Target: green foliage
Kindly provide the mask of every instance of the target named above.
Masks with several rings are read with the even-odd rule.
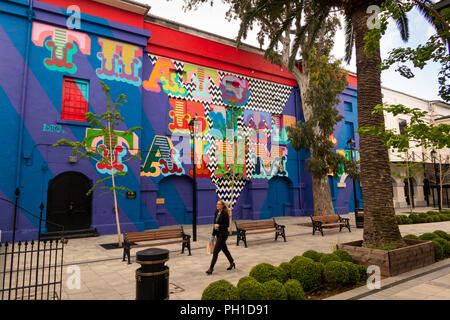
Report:
[[[310,258],[301,256],[294,256],[290,261],[289,263],[292,265],[293,264],[297,261],[307,261],[314,262],[314,260]]]
[[[250,276],[245,276],[243,277],[238,281],[237,286],[239,289],[239,286],[243,284],[244,282],[251,281],[257,281],[256,279]]]
[[[320,287],[322,278],[323,265],[319,263],[315,262],[311,259],[303,257],[298,257],[300,258],[294,260],[292,263],[291,277],[299,281],[305,291],[309,291],[316,288]]]
[[[361,280],[365,280],[367,277],[367,267],[364,265],[356,265],[356,267],[359,273],[360,279]]]
[[[288,262],[284,262],[279,265],[279,268],[283,269],[286,274],[287,278],[289,279],[291,277],[291,273],[292,265]]]
[[[358,282],[360,278],[360,274],[358,269],[356,265],[352,262],[345,261],[341,262],[347,267],[348,271],[349,278],[348,279],[348,284],[352,285],[357,283]]]
[[[282,269],[267,263],[260,263],[252,268],[249,275],[257,280],[258,282],[263,283],[272,280],[278,280],[279,282],[283,282],[285,275],[286,274],[283,275]]]
[[[284,286],[286,290],[288,300],[304,300],[305,298],[305,294],[303,289],[299,281],[294,279],[290,279],[284,283]]]
[[[333,254],[337,255],[340,259],[341,261],[345,261],[353,263],[353,260],[351,256],[347,251],[339,249],[339,250],[334,251]]]
[[[307,250],[301,255],[304,257],[310,258],[311,259],[315,261],[315,262],[319,262],[320,258],[322,257],[322,253],[320,253],[314,250]]]
[[[333,285],[342,285],[346,284],[349,280],[349,273],[348,269],[344,263],[337,261],[330,261],[325,265],[324,272],[324,276],[327,282]]]
[[[444,255],[443,249],[441,244],[437,239],[433,239],[432,241],[434,245],[435,256],[435,260],[438,261],[442,259]]]
[[[415,147],[419,147],[441,149],[446,147],[450,147],[450,125],[444,123],[436,124],[430,123],[427,119],[428,113],[416,108],[410,108],[398,103],[398,105],[378,105],[374,107],[373,114],[377,114],[390,113],[394,116],[403,115],[410,117],[410,121],[404,129],[404,133],[399,133],[394,129],[387,130],[383,127],[359,127],[357,133],[381,137],[386,147],[395,149],[399,152],[407,152],[410,147],[410,143],[413,142]]]
[[[437,230],[433,232],[435,234],[443,239],[444,239],[448,241],[450,241],[450,234],[449,234],[444,231],[440,230]]]
[[[319,262],[325,265],[329,262],[332,261],[341,261],[341,260],[340,256],[334,253],[324,253],[320,259]]]
[[[307,160],[308,164],[307,168],[315,178],[321,178],[326,177],[331,169],[336,179],[346,171],[352,177],[359,178],[359,172],[353,160],[339,154],[334,151],[334,146],[329,137],[333,134],[336,124],[343,119],[336,108],[339,101],[338,95],[347,87],[347,74],[340,66],[340,61],[329,63],[329,56],[316,57],[314,49],[309,60],[309,64],[307,70],[309,77],[309,89],[306,103],[312,107],[312,114],[305,122],[299,123],[295,126],[288,128],[289,139],[292,146],[296,151],[303,149],[309,149],[311,157]]]
[[[439,237],[432,240],[435,241],[439,242],[442,248],[442,251],[443,257],[446,257],[450,255],[450,248],[449,241],[446,240],[442,238]]]
[[[438,237],[439,236],[433,233],[425,233],[423,234],[418,238],[421,240],[432,240]]]
[[[262,285],[266,292],[268,301],[269,300],[287,300],[288,296],[285,288],[282,283],[276,280],[269,280],[271,281],[264,282]]]
[[[291,265],[289,263],[285,262],[285,263],[282,268],[282,266],[275,267],[277,268],[279,272],[279,276],[277,280],[278,280],[282,283],[284,283],[289,279],[290,275],[290,267]]]
[[[419,237],[415,235],[411,234],[409,234],[407,235],[402,238],[407,239],[419,240]]]
[[[201,300],[239,300],[238,289],[232,284],[228,281],[224,280],[219,280],[209,284],[204,290],[202,294]]]
[[[240,280],[237,287],[239,298],[241,300],[267,300],[268,297],[266,291],[265,287],[260,283],[254,279],[250,277],[244,277],[244,278],[248,278],[243,281],[241,281],[243,278]]]

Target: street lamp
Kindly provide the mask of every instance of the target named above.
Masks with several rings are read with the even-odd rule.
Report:
[[[441,203],[440,186],[440,179],[438,170],[438,166],[436,162],[436,156],[437,152],[434,150],[432,150],[431,153],[431,158],[434,165],[436,182],[437,189],[438,207],[440,212],[441,210]]]
[[[196,179],[196,175],[195,146],[195,133],[197,126],[197,119],[194,117],[190,122],[188,126],[189,126],[189,130],[193,141],[193,146],[192,150],[193,152],[193,241],[195,242],[197,239],[197,206],[197,198],[196,196],[197,192]]]
[[[351,138],[347,141],[347,144],[349,147],[351,151],[352,159],[352,161],[354,161],[353,152],[355,149],[355,140]],[[352,179],[353,185],[353,194],[354,198],[355,214],[356,212],[358,207],[357,205],[357,201],[356,188],[355,179]]]

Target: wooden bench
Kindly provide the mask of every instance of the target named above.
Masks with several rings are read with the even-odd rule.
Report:
[[[242,240],[247,248],[246,234],[257,234],[264,233],[275,232],[275,240],[277,240],[279,235],[284,238],[284,242],[286,242],[285,229],[285,225],[280,225],[276,223],[274,218],[271,220],[259,221],[245,222],[241,222],[235,221],[237,232],[237,246],[239,246],[239,242]],[[271,230],[265,230],[269,228]]]
[[[320,231],[323,237],[323,227],[339,227],[340,231],[345,227],[351,232],[349,220],[351,219],[347,218],[341,218],[340,215],[329,215],[325,216],[311,216],[312,223],[313,227],[313,234],[314,236],[316,230]]]
[[[173,229],[166,229],[150,230],[141,232],[123,233],[123,241],[124,239],[123,248],[123,261],[125,261],[125,256],[129,257],[128,258],[128,264],[130,264],[130,248],[146,247],[164,245],[162,244],[182,243],[182,253],[184,253],[184,249],[187,248],[191,256],[190,235],[184,233],[183,227],[181,225],[179,228]],[[168,241],[148,244],[138,244],[138,243],[161,240],[170,239],[175,239],[180,238],[179,240]]]

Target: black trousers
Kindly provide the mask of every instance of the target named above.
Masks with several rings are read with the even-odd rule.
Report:
[[[217,260],[219,252],[223,251],[227,258],[230,263],[230,265],[234,261],[227,247],[226,242],[228,235],[218,235],[217,238],[213,253],[213,255],[210,267],[213,270]]]

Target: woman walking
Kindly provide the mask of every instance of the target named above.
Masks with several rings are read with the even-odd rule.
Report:
[[[223,251],[231,265],[226,269],[229,270],[236,267],[233,259],[227,247],[226,242],[228,236],[229,218],[229,214],[227,206],[223,200],[219,200],[216,205],[217,210],[215,212],[214,223],[214,227],[212,235],[218,237],[214,248],[212,260],[209,269],[205,272],[209,275],[211,275],[214,269],[215,264],[217,260],[219,252]]]

